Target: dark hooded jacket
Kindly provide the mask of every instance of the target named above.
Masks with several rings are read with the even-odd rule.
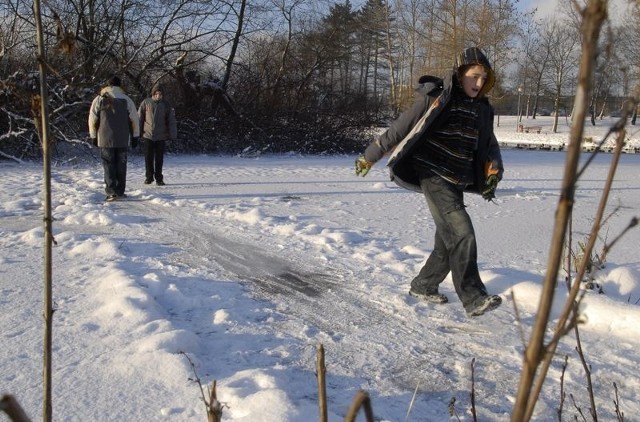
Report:
[[[490,162],[498,171],[498,178],[502,179],[503,167],[499,146],[493,131],[494,111],[484,94],[493,84],[494,76],[488,61],[478,49],[468,49],[458,57],[457,70],[448,72],[443,79],[432,76],[422,76],[419,81],[421,85],[418,99],[412,108],[401,114],[365,151],[365,159],[375,163],[387,154],[391,154],[387,164],[390,170],[391,179],[401,187],[421,193],[419,176],[410,158],[422,142],[428,142],[426,134],[443,111],[446,111],[453,95],[454,83],[459,85],[458,76],[460,67],[471,64],[481,64],[488,69],[489,78],[480,94],[475,100],[478,104],[478,142],[473,163],[475,176],[473,184],[467,186],[466,191],[480,194],[486,182],[485,167]],[[466,55],[470,50],[474,50],[471,56]]]

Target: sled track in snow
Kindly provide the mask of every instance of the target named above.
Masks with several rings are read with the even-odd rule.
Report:
[[[286,258],[249,242],[234,240],[222,233],[209,221],[186,207],[184,218],[176,219],[176,210],[166,211],[161,207],[149,202],[125,202],[116,204],[120,211],[148,213],[152,206],[154,219],[171,219],[171,223],[159,225],[172,232],[163,234],[154,227],[150,232],[154,242],[176,247],[179,251],[170,255],[168,263],[195,268],[209,265],[218,267],[231,278],[245,285],[257,298],[278,303],[278,312],[293,320],[298,320],[304,325],[317,328],[335,341],[332,347],[348,348],[353,356],[368,355],[382,356],[385,365],[367,366],[359,376],[364,378],[385,379],[398,389],[411,392],[419,384],[427,389],[430,384],[441,385],[452,384],[452,372],[463,363],[489,352],[481,343],[470,342],[466,357],[452,353],[453,345],[461,339],[468,342],[471,337],[496,335],[480,328],[477,323],[452,321],[451,314],[459,316],[462,311],[458,302],[439,308],[428,308],[429,315],[421,315],[415,311],[416,305],[404,303],[405,298],[384,302],[371,300],[366,289],[356,280],[364,274],[353,274],[345,268],[309,268],[312,264],[302,256],[294,256],[295,251],[286,251]],[[452,391],[442,393],[442,400],[449,400],[457,387],[453,381]],[[194,233],[193,219],[201,219],[200,230]],[[415,345],[408,351],[403,347],[407,344]],[[345,371],[359,371],[359,369],[345,367]],[[340,364],[332,361],[333,367]]]

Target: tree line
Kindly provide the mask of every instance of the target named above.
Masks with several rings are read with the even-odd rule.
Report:
[[[453,65],[456,53],[471,44],[483,48],[498,73],[497,84],[491,96],[499,114],[514,113],[516,96],[526,98],[526,114],[535,117],[544,102],[556,111],[571,109],[580,49],[580,17],[569,8],[544,19],[536,19],[532,11],[520,11],[516,0],[367,0],[360,4],[306,0],[48,0],[43,8],[44,39],[50,76],[47,81],[54,151],[82,150],[86,145],[86,115],[90,102],[110,75],[117,74],[123,79],[125,91],[139,104],[155,84],[163,84],[168,99],[175,105],[179,121],[180,139],[169,146],[175,152],[252,153],[293,151],[307,153],[346,153],[360,150],[369,140],[371,126],[384,125],[412,102],[417,79],[424,74],[440,75]],[[38,158],[40,147],[32,116],[32,96],[39,91],[35,55],[35,33],[32,2],[24,0],[0,0],[0,156],[11,159]],[[610,24],[600,46],[591,105],[592,120],[612,111],[612,98],[626,98],[640,81],[640,66],[635,58],[640,56],[640,12],[632,4],[622,23]]]

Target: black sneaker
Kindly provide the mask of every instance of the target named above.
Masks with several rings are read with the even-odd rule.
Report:
[[[155,183],[159,186],[163,186],[166,184],[162,181],[158,181]]]
[[[474,317],[482,315],[487,312],[488,312],[497,308],[501,305],[502,301],[501,297],[496,295],[485,295],[487,296],[482,296],[475,300],[471,306],[466,311],[468,317]]]
[[[121,193],[123,194],[117,194],[117,198],[127,198],[127,194],[125,193]]]
[[[431,303],[440,304],[444,304],[448,302],[448,298],[444,294],[436,293],[438,292],[432,293],[420,292],[410,289],[409,291],[409,295],[425,301]]]
[[[117,198],[118,197],[114,194],[110,194],[106,196],[105,201],[107,202],[111,202],[116,200]]]
[[[144,182],[144,184],[150,184],[154,181],[151,179],[146,179]]]

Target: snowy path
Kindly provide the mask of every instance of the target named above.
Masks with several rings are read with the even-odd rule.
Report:
[[[371,294],[371,288],[386,289],[394,280],[380,272],[380,280],[370,280],[370,267],[362,271],[339,264],[344,261],[339,252],[326,253],[337,246],[329,239],[355,239],[355,244],[362,241],[356,230],[345,234],[343,228],[333,229],[316,227],[310,230],[322,236],[307,235],[295,243],[295,248],[282,251],[272,243],[280,221],[286,226],[293,216],[271,216],[272,210],[260,212],[253,201],[249,214],[204,206],[200,203],[183,203],[182,198],[195,196],[186,184],[173,190],[162,188],[161,200],[130,200],[108,205],[124,219],[131,220],[142,214],[154,216],[153,229],[145,232],[144,244],[163,244],[174,251],[156,265],[187,269],[205,280],[212,269],[242,283],[255,297],[275,304],[275,312],[269,320],[274,335],[297,339],[300,357],[283,361],[307,369],[307,382],[312,382],[315,346],[320,343],[324,345],[331,372],[345,378],[344,385],[336,385],[335,399],[351,399],[359,387],[385,391],[392,398],[377,398],[378,406],[406,406],[411,398],[406,395],[418,386],[431,391],[437,386],[430,400],[446,404],[452,397],[469,395],[464,386],[470,378],[469,366],[472,358],[477,357],[479,369],[484,365],[480,357],[490,354],[498,338],[518,336],[511,323],[502,324],[502,331],[486,330],[480,320],[468,320],[454,296],[452,304],[439,308],[422,303],[406,295],[407,285],[399,285],[393,295],[380,301],[380,293]],[[270,194],[259,195],[270,199],[264,208],[282,208],[281,202],[304,200],[300,193]],[[513,361],[499,378],[503,379],[519,365],[518,350],[513,350]],[[508,309],[501,309],[486,318],[511,320]],[[460,353],[449,353],[461,339],[470,344]],[[233,224],[222,228],[220,218],[211,219],[210,215],[221,213]],[[491,395],[495,386],[485,383],[477,388]],[[408,254],[404,256],[413,266],[423,258]],[[351,357],[347,362],[332,359],[332,354]],[[493,375],[503,371],[502,366],[486,368]],[[491,413],[504,414],[510,409],[497,407]],[[237,220],[245,220],[251,226],[259,225],[259,230],[244,226]],[[385,243],[373,233],[370,238],[376,243]],[[260,231],[263,221],[269,221],[269,227]],[[384,255],[384,251],[371,247],[365,248]],[[297,225],[291,235],[305,230]],[[140,229],[133,227],[132,236],[139,235]],[[237,230],[250,232],[246,239]],[[320,250],[315,244],[322,238]],[[168,201],[174,191],[176,198]],[[415,410],[424,412],[418,404]],[[215,197],[227,195],[216,192]],[[207,370],[215,374],[215,367]]]
[[[458,302],[439,308],[424,304],[406,295],[407,284],[397,285],[392,295],[381,293],[371,294],[371,288],[386,289],[398,281],[380,271],[379,280],[370,280],[370,268],[358,269],[345,264],[338,245],[363,242],[357,228],[329,227],[335,220],[319,228],[316,218],[310,235],[295,236],[303,239],[286,241],[296,246],[281,245],[285,251],[278,251],[277,234],[294,220],[291,236],[305,231],[305,224],[297,222],[297,216],[285,214],[290,206],[286,202],[309,201],[307,192],[266,193],[251,201],[251,212],[244,212],[245,203],[237,205],[239,211],[206,207],[197,213],[200,203],[187,206],[177,199],[181,209],[162,212],[167,203],[141,202],[116,204],[134,215],[146,212],[159,220],[155,227],[165,228],[169,233],[157,233],[148,243],[165,242],[177,251],[168,258],[170,264],[205,272],[212,266],[219,266],[223,273],[243,283],[257,297],[276,304],[276,315],[271,324],[275,335],[287,335],[302,341],[296,364],[312,372],[314,341],[324,344],[331,372],[345,378],[344,385],[336,386],[335,396],[349,398],[360,388],[385,391],[392,398],[375,398],[381,407],[406,405],[411,398],[406,395],[417,387],[434,391],[430,399],[445,404],[454,396],[467,396],[471,359],[477,357],[478,366],[500,379],[507,380],[520,363],[518,347],[512,347],[512,361],[506,367],[494,364],[484,368],[483,356],[490,355],[497,341],[504,337],[517,338],[518,334],[512,323],[502,323],[500,331],[484,329],[482,320],[468,320]],[[362,248],[386,256],[385,241],[372,232],[369,241],[384,245]],[[511,320],[510,309],[506,307],[485,318]],[[209,217],[212,213],[217,216],[221,214],[234,225],[223,229],[219,217],[213,225]],[[480,393],[493,394],[495,385],[484,382],[477,387]],[[177,198],[194,196],[187,187],[177,187]],[[422,257],[406,254],[403,260],[414,266]],[[491,414],[507,414],[510,408],[497,404]],[[457,353],[450,354],[462,337],[467,346]],[[239,228],[249,233],[249,239],[235,240]],[[332,359],[332,354],[351,357],[347,362]],[[338,182],[333,182],[332,189],[342,188]],[[243,220],[258,229],[242,225]],[[425,412],[418,403],[416,412]],[[321,200],[331,195],[323,192]],[[348,210],[349,204],[339,204]],[[366,263],[369,257],[359,258]],[[256,201],[264,207],[258,209]]]

